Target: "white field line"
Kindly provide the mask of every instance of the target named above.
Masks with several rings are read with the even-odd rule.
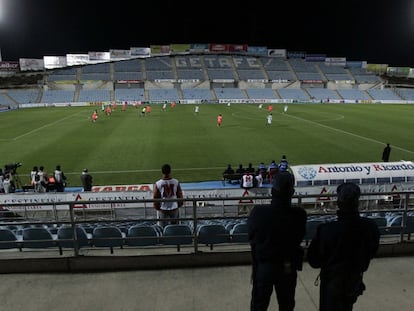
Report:
[[[380,144],[384,145],[386,143],[371,138],[359,135],[329,126],[313,121],[298,117],[288,114],[282,114],[288,117],[296,119],[310,123],[324,128],[344,134],[356,137],[360,139]],[[409,150],[393,145],[393,148],[409,153],[414,153],[414,151]]]
[[[52,126],[61,122],[74,116],[75,116],[81,112],[77,112],[77,113],[70,115],[64,118],[60,119],[48,124],[42,126],[25,133],[19,136],[17,136],[11,139],[12,140],[14,141],[26,136],[30,135],[31,134],[41,130],[48,127]]]
[[[156,169],[130,170],[102,171],[94,171],[93,174],[116,174],[133,173],[154,172],[161,172],[160,168]],[[202,168],[175,168],[174,171],[193,171],[208,170],[212,170],[219,169],[224,171],[226,167],[204,167]],[[74,172],[66,173],[65,171],[65,175],[79,175],[82,173],[80,172]]]

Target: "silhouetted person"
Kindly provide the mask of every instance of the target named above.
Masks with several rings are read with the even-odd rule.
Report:
[[[384,147],[382,155],[382,160],[385,162],[389,162],[390,152],[391,152],[391,148],[389,143],[386,143],[388,144]]]
[[[314,268],[320,268],[320,294],[319,311],[352,311],[354,304],[365,289],[363,281],[363,273],[367,270],[371,260],[378,251],[380,235],[377,225],[374,220],[360,216],[358,206],[361,192],[359,186],[353,183],[343,183],[337,189],[337,201],[338,205],[337,220],[328,222],[318,226],[317,231],[308,248],[307,257],[309,264]]]
[[[274,289],[276,293],[279,309],[285,311],[293,311],[295,306],[295,293],[297,281],[297,271],[302,270],[303,252],[301,245],[305,234],[307,215],[303,208],[291,206],[291,201],[294,190],[294,182],[293,175],[287,171],[276,173],[273,178],[272,190],[272,200],[271,205],[255,205],[250,214],[248,220],[248,233],[252,256],[252,274],[251,311],[263,311],[267,310]]]

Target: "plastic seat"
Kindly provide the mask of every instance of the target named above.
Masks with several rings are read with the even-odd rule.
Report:
[[[22,233],[23,239],[23,247],[28,248],[46,248],[55,247],[57,246],[56,242],[53,237],[49,230],[43,227],[37,227],[33,228],[27,228],[23,229]]]
[[[180,247],[181,245],[185,245],[192,244],[193,242],[193,233],[189,225],[183,224],[170,224],[166,226],[165,226],[163,230],[163,234],[162,243],[166,245],[176,245],[177,247],[177,251],[180,251]]]
[[[21,244],[18,239],[16,235],[11,229],[5,228],[0,228],[0,249],[9,249],[18,248],[21,252]]]
[[[95,228],[92,233],[93,245],[97,247],[109,247],[112,255],[114,251],[113,248],[118,247],[123,248],[123,236],[121,231],[118,227],[112,226],[101,226]]]
[[[369,216],[367,217],[375,221],[377,225],[381,235],[383,235],[387,233],[387,228],[386,230],[387,224],[387,219],[385,217],[379,216]]]
[[[127,234],[126,245],[131,246],[144,246],[155,245],[159,244],[158,235],[158,234],[155,228],[151,226],[141,225],[135,225],[128,228]]]
[[[72,226],[60,226],[57,231],[57,241],[59,249],[60,254],[63,254],[62,248],[75,248],[74,234],[74,230]],[[90,245],[90,241],[87,233],[85,229],[77,225],[76,230],[76,242],[78,249],[82,247]]]
[[[238,223],[234,225],[230,232],[231,241],[237,243],[247,243],[248,241],[248,227],[247,223]]]
[[[197,235],[198,243],[203,244],[209,245],[211,250],[213,249],[213,245],[216,244],[226,243],[230,242],[229,235],[229,234],[226,230],[224,225],[220,224],[205,224],[200,226],[197,232]]]

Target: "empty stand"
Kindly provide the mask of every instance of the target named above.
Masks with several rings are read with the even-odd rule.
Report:
[[[236,223],[230,231],[231,242],[238,243],[247,243],[248,241],[248,227],[247,223]]]
[[[114,247],[118,247],[123,248],[124,241],[123,240],[123,235],[121,231],[118,227],[114,226],[99,226],[94,228],[92,234],[93,246],[98,247],[109,247],[112,255],[114,251]]]
[[[16,248],[20,250],[21,252],[21,243],[18,238],[16,234],[10,229],[6,228],[0,228],[0,249],[12,249]]]
[[[41,227],[32,227],[23,229],[22,233],[23,241],[23,248],[47,248],[56,247],[57,244],[53,236],[47,228]]]
[[[198,228],[197,235],[197,239],[199,244],[205,244],[209,246],[212,251],[214,244],[226,243],[230,242],[230,238],[229,234],[225,228],[226,227],[222,224],[203,224]]]
[[[159,244],[158,234],[156,230],[153,226],[141,225],[136,225],[129,227],[126,237],[126,245],[131,246],[144,246],[155,245]]]
[[[91,236],[87,234],[86,230],[78,225],[76,228],[76,234],[73,226],[60,226],[57,230],[57,241],[59,249],[60,254],[64,253],[63,252],[63,248],[69,248],[73,249],[76,245],[79,250],[82,247],[90,246]]]
[[[193,243],[193,233],[190,226],[186,224],[169,224],[163,228],[162,243],[165,245],[177,245],[177,251],[180,251],[181,245],[189,245]]]

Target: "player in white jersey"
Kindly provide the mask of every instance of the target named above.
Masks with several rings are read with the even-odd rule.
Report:
[[[267,116],[267,125],[271,125],[272,123],[272,113],[269,113]]]

